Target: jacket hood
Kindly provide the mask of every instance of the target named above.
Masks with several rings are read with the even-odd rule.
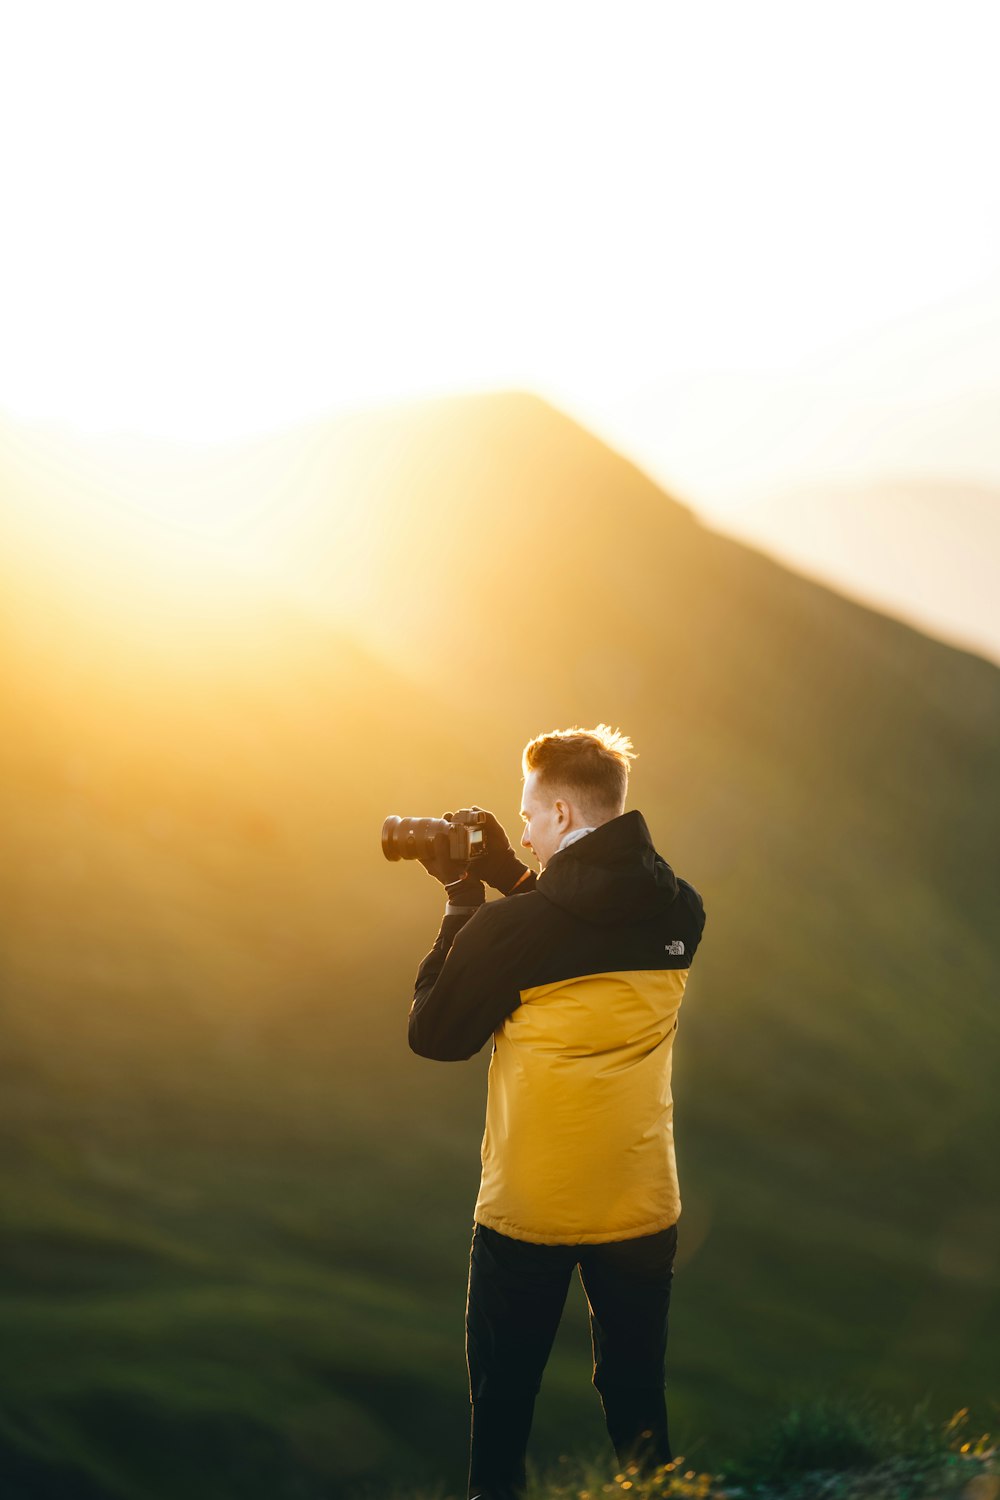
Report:
[[[537,889],[556,906],[581,919],[605,926],[651,918],[670,906],[678,894],[678,882],[670,866],[655,851],[646,822],[640,812],[633,810],[619,816],[552,856],[537,881]]]

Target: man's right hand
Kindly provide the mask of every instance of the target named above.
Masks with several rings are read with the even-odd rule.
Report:
[[[485,812],[485,853],[471,862],[470,872],[491,887],[506,895],[516,886],[529,868],[515,854],[504,829],[494,815],[474,805],[464,811]]]
[[[433,851],[428,855],[419,857],[419,862],[431,876],[446,886],[462,879],[468,871],[469,865],[467,860],[458,861],[451,858],[447,838],[443,832],[435,836]],[[444,821],[451,822],[455,815],[449,812],[442,815]]]
[[[479,873],[470,869],[467,861],[456,861],[449,856],[447,839],[444,834],[439,834],[435,840],[435,846],[431,855],[418,859],[430,875],[444,886],[449,902],[460,905],[477,906],[483,904],[485,897],[485,890]],[[450,823],[456,815],[446,812],[442,817]]]

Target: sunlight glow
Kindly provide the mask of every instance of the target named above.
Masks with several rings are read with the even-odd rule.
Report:
[[[973,12],[955,8],[947,36],[909,6],[871,3],[838,7],[836,25],[793,3],[680,7],[642,4],[609,12],[559,4],[510,6],[500,28],[493,12],[471,7],[239,7],[226,3],[133,6],[107,1],[83,8],[40,2],[5,22],[0,130],[19,146],[7,159],[0,405],[16,417],[205,439],[264,431],[341,406],[449,390],[524,385],[593,410],[641,400],[656,382],[695,382],[731,372],[789,381],[801,366],[892,318],[917,317],[944,295],[978,287],[995,265],[996,191],[988,154],[994,98],[989,49],[975,47]]]

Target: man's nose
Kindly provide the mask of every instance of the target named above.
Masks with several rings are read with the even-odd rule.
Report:
[[[526,849],[530,849],[531,845],[529,840],[527,828],[525,828],[522,834],[521,842],[521,846]]]

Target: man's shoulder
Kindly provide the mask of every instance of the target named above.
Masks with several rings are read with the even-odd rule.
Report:
[[[463,972],[489,978],[489,984],[516,991],[523,987],[524,976],[552,946],[552,929],[544,898],[531,891],[487,902],[477,910],[456,935],[446,965],[446,971],[457,977]]]
[[[535,922],[550,910],[550,906],[540,891],[533,889],[487,901],[477,912],[476,921],[480,926],[487,925],[497,930],[504,930],[511,926]]]
[[[552,908],[541,893],[534,889],[525,892],[487,901],[461,931],[459,937],[466,947],[502,944],[511,938],[522,942],[530,933],[543,931],[552,921]]]

